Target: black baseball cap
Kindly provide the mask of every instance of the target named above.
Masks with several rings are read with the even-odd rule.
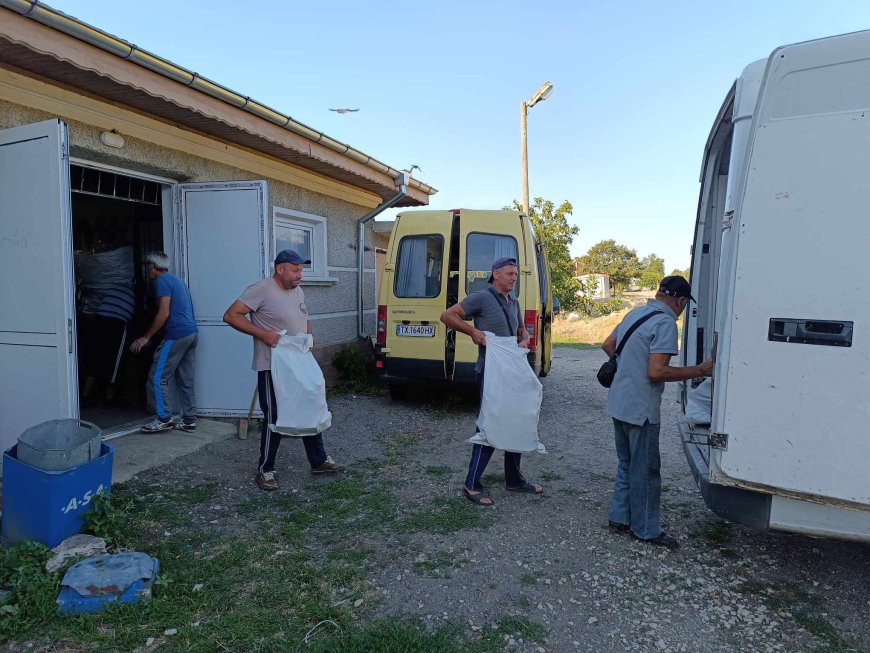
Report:
[[[296,251],[290,249],[286,249],[278,253],[274,261],[274,265],[278,265],[283,263],[298,264],[310,264],[312,261],[303,259]]]
[[[510,257],[504,257],[500,258],[493,262],[491,269],[491,274],[488,280],[488,283],[492,283],[493,279],[493,273],[497,270],[507,266],[513,266],[517,267],[517,259]]]
[[[658,292],[668,296],[677,298],[686,297],[694,301],[696,301],[691,294],[691,287],[689,283],[684,277],[677,275],[664,277],[660,282]]]

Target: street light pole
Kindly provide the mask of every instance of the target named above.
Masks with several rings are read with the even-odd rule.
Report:
[[[527,121],[528,105],[524,100],[521,104],[521,148],[522,170],[522,205],[523,211],[527,216],[529,212],[529,196],[528,173],[527,136]]]
[[[529,100],[521,103],[521,148],[522,160],[523,212],[528,215],[529,211],[528,164],[527,145],[527,117],[528,109],[532,107],[539,102],[547,99],[552,92],[553,88],[553,84],[548,81],[543,84]]]

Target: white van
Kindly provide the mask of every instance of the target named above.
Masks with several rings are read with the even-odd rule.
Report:
[[[715,357],[710,425],[680,424],[685,451],[707,505],[723,517],[753,526],[870,542],[870,279],[865,268],[870,235],[870,41],[870,32],[860,32],[778,48],[769,58],[749,65],[728,93],[705,148],[691,274],[696,302],[686,316],[681,363],[691,365]],[[683,411],[686,405],[688,387],[683,389]]]

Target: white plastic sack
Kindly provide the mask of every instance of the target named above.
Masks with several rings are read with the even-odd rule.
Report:
[[[314,341],[310,334],[300,334],[294,336],[282,335],[277,346],[271,351],[271,371],[277,410],[277,423],[268,425],[272,431],[283,435],[300,436],[316,435],[331,427],[331,415],[326,402],[325,381],[322,371],[310,351]]]
[[[535,451],[546,453],[544,445],[538,440],[538,424],[542,394],[542,385],[528,362],[528,350],[519,347],[514,336],[500,337],[486,331],[486,353],[484,373],[484,389],[477,425],[479,431],[469,442],[486,445],[505,451],[523,453]]]
[[[690,388],[687,393],[685,417],[685,421],[692,424],[710,424],[712,420],[712,385],[711,381],[708,377],[694,389]]]

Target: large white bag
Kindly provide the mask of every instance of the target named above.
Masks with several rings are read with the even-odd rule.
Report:
[[[314,341],[310,334],[300,334],[294,336],[282,335],[277,346],[271,351],[271,371],[277,410],[276,423],[268,425],[272,431],[283,435],[300,436],[316,435],[331,427],[331,415],[326,402],[325,381],[322,371],[310,351]]]
[[[708,377],[694,389],[690,388],[687,393],[686,404],[685,417],[683,421],[693,424],[710,424],[712,419],[712,382]]]
[[[521,453],[536,451],[546,453],[545,447],[538,439],[538,424],[543,387],[528,362],[528,350],[519,347],[515,336],[500,337],[485,331],[487,345],[484,372],[484,389],[477,425],[479,431],[469,442],[486,445],[505,451]]]

